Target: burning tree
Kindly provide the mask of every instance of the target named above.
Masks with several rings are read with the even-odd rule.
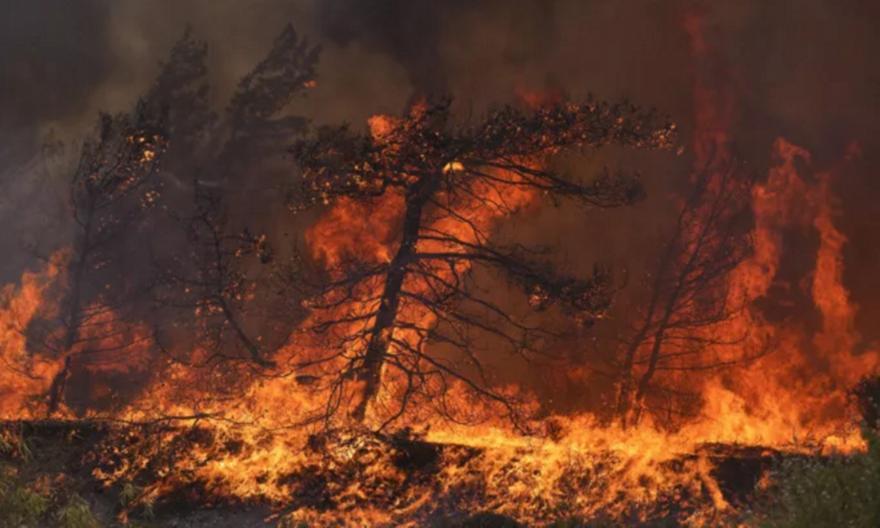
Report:
[[[299,37],[291,25],[286,25],[263,60],[241,79],[224,113],[218,116],[206,105],[205,45],[193,39],[188,31],[171,52],[178,65],[165,78],[187,80],[184,84],[195,89],[173,90],[173,115],[179,117],[182,148],[174,149],[176,164],[192,181],[181,183],[189,203],[182,203],[170,211],[176,230],[184,235],[170,255],[157,247],[154,298],[162,315],[155,331],[157,344],[175,360],[189,362],[188,354],[200,352],[199,364],[246,363],[266,370],[274,366],[270,356],[289,334],[289,328],[300,311],[287,309],[277,328],[260,330],[268,303],[290,294],[277,279],[277,266],[267,266],[280,258],[265,233],[254,233],[244,223],[254,220],[236,211],[236,198],[254,191],[244,188],[253,180],[266,187],[272,182],[263,162],[274,153],[280,158],[292,138],[304,132],[307,120],[295,115],[283,115],[283,110],[313,84],[319,49]],[[194,120],[192,110],[203,117]],[[254,172],[260,172],[260,178],[252,178]]]
[[[682,205],[671,236],[664,245],[650,279],[649,296],[637,319],[623,339],[623,351],[619,373],[620,378],[616,412],[624,425],[631,425],[638,421],[648,395],[653,391],[660,401],[667,402],[672,391],[655,382],[658,374],[700,371],[719,368],[745,358],[731,356],[731,346],[744,343],[745,335],[723,335],[714,331],[721,323],[728,321],[744,308],[730,291],[729,275],[750,253],[751,181],[731,159],[718,159],[707,163],[695,176],[693,192]]]
[[[202,329],[198,336],[203,346],[212,339],[224,342],[211,350],[265,367],[272,365],[257,345],[262,337],[247,335],[246,306],[254,297],[242,297],[243,290],[255,290],[249,276],[234,264],[246,249],[228,247],[232,238],[253,248],[263,260],[269,252],[266,237],[239,230],[240,235],[228,233],[229,203],[220,197],[229,186],[242,184],[271,148],[281,155],[293,136],[306,126],[303,117],[279,115],[295,96],[311,86],[319,49],[309,44],[286,25],[265,58],[239,84],[222,119],[209,107],[205,44],[193,38],[189,29],[173,48],[154,83],[130,114],[102,115],[95,136],[85,142],[70,185],[71,207],[76,231],[66,266],[66,282],[59,316],[44,313],[28,327],[28,338],[35,352],[60,360],[47,392],[47,412],[54,415],[65,402],[68,381],[75,369],[126,369],[137,365],[156,349],[149,323],[162,320],[162,308],[175,308],[177,320]],[[203,308],[181,316],[182,305]],[[178,297],[168,295],[171,285],[182,286]],[[227,328],[236,328],[237,339],[227,339]],[[205,243],[214,244],[212,253],[204,251]],[[245,353],[229,353],[230,344]],[[156,299],[167,304],[156,311]]]
[[[43,355],[60,358],[60,366],[48,389],[47,410],[49,415],[55,414],[64,402],[69,378],[80,359],[133,363],[134,346],[148,346],[149,336],[135,321],[144,316],[142,310],[151,285],[147,245],[143,244],[154,231],[144,226],[156,227],[162,215],[147,214],[148,210],[158,211],[167,206],[164,185],[168,181],[160,169],[160,162],[174,161],[175,153],[193,148],[202,133],[210,124],[205,87],[197,83],[204,74],[204,48],[196,45],[188,32],[173,49],[169,59],[162,67],[155,83],[130,114],[102,115],[93,136],[85,141],[69,189],[75,233],[66,268],[66,287],[60,309],[60,321],[46,315],[29,329],[29,339]]]
[[[62,404],[68,379],[75,359],[125,351],[141,339],[125,326],[122,309],[135,284],[124,277],[125,269],[110,262],[116,260],[120,238],[129,234],[146,209],[154,206],[159,195],[156,175],[159,160],[165,147],[165,136],[161,121],[149,115],[143,101],[132,115],[101,116],[95,138],[85,141],[70,187],[70,198],[76,230],[67,268],[68,290],[62,306],[59,325],[53,325],[40,337],[39,342],[52,356],[61,358],[61,366],[51,383],[48,395],[48,414],[54,414]]]
[[[363,421],[383,389],[394,394],[395,408],[384,409],[382,426],[401,417],[416,398],[446,415],[453,414],[448,395],[453,386],[464,387],[469,394],[501,406],[512,420],[517,414],[514,399],[494,386],[477,351],[487,343],[530,360],[541,352],[540,344],[551,332],[530,324],[480,289],[470,272],[475,265],[494,271],[524,289],[532,308],[540,310],[555,305],[586,323],[600,316],[609,304],[612,285],[607,271],[597,269],[590,278],[567,276],[546,261],[540,249],[492,243],[493,218],[516,211],[541,196],[555,200],[570,199],[587,206],[614,207],[631,203],[642,194],[637,178],[607,172],[591,180],[568,177],[548,164],[560,152],[577,148],[593,149],[612,144],[636,148],[664,148],[672,146],[675,126],[629,105],[555,103],[528,112],[509,106],[492,111],[480,124],[455,125],[448,102],[418,106],[403,120],[373,118],[371,134],[357,134],[345,128],[323,129],[315,137],[297,142],[292,151],[302,170],[305,201],[355,208],[362,213],[381,206],[394,224],[392,249],[372,255],[344,255],[330,263],[329,279],[310,303],[314,315],[309,328],[313,334],[328,337],[330,344],[298,363],[300,369],[316,371],[329,391],[325,417],[350,404],[353,418]],[[441,347],[459,351],[459,358],[440,352]]]
[[[230,141],[243,138],[250,140],[289,139],[291,134],[301,134],[306,123],[303,118],[296,116],[282,116],[278,115],[294,98],[313,85],[320,47],[310,45],[308,41],[299,37],[292,25],[288,24],[276,39],[268,54],[254,69],[241,79],[227,109],[227,119],[231,132]]]
[[[227,226],[228,220],[216,193],[196,188],[196,212],[184,223],[191,249],[183,257],[162,267],[157,287],[157,300],[164,306],[183,310],[189,313],[180,318],[175,326],[188,326],[195,337],[195,345],[209,356],[204,361],[246,359],[265,368],[273,366],[255,338],[251,337],[245,328],[245,316],[249,302],[253,298],[256,280],[248,275],[239,261],[254,255],[263,263],[267,263],[272,257],[265,235],[254,235],[245,229],[240,233],[230,233]],[[162,344],[161,333],[157,332],[158,343],[167,351]]]

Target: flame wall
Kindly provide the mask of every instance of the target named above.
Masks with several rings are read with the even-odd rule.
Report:
[[[264,49],[281,19],[291,18],[300,31],[325,44],[318,85],[309,98],[290,109],[322,123],[345,121],[364,123],[373,113],[399,114],[415,97],[449,91],[457,96],[456,108],[466,114],[498,101],[511,101],[524,91],[553,91],[578,100],[590,91],[605,97],[626,97],[669,113],[683,124],[688,153],[674,160],[612,152],[591,160],[566,160],[572,171],[589,171],[604,163],[633,163],[645,173],[650,199],[633,209],[580,213],[568,208],[535,210],[501,225],[500,238],[513,236],[558,246],[563,266],[588,271],[596,261],[608,262],[635,278],[648,274],[653,249],[674,217],[675,199],[687,186],[692,165],[707,144],[723,144],[763,176],[754,196],[756,254],[737,276],[744,295],[754,299],[754,318],[740,324],[765,325],[793,352],[787,367],[796,379],[819,372],[819,387],[843,388],[856,373],[871,368],[879,330],[869,323],[880,313],[880,280],[872,271],[878,259],[875,227],[870,212],[880,191],[870,182],[878,167],[876,74],[870,64],[878,43],[869,21],[878,15],[875,2],[740,2],[733,5],[693,2],[520,2],[513,9],[508,2],[384,2],[380,9],[366,9],[358,2],[336,0],[324,2],[258,2],[243,13],[234,2],[195,2],[160,15],[145,5],[92,6],[88,2],[67,17],[39,18],[23,2],[12,10],[17,31],[2,32],[10,51],[36,38],[35,59],[82,65],[86,74],[71,77],[62,70],[28,70],[19,55],[0,57],[12,82],[0,105],[16,109],[16,120],[0,129],[1,137],[17,138],[2,150],[4,199],[0,214],[11,235],[0,241],[5,256],[0,273],[4,283],[16,281],[25,269],[35,269],[32,247],[46,254],[65,243],[64,215],[55,216],[66,179],[61,168],[40,162],[39,142],[50,127],[63,139],[75,138],[98,108],[122,109],[152,80],[157,62],[189,21],[211,44],[212,99],[219,102]],[[610,354],[599,329],[561,345],[578,368],[563,387],[518,365],[500,365],[510,379],[538,392],[551,412],[597,408],[610,387],[592,360]],[[299,233],[304,227],[266,215],[255,220],[268,230]],[[636,279],[621,296],[617,321],[639,301]],[[64,36],[85,34],[81,19],[98,28],[75,48],[59,45]],[[708,381],[710,389],[728,397],[733,374]],[[239,222],[254,220],[250,203],[236,203]],[[748,407],[755,402],[747,397],[724,404]],[[44,181],[56,182],[58,193],[42,192]],[[850,360],[831,360],[832,348]],[[742,386],[762,386],[747,376]],[[778,367],[760,363],[763,373]]]

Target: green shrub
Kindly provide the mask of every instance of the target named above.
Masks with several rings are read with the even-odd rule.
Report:
[[[18,481],[14,472],[8,467],[0,465],[0,528],[34,528],[41,526],[40,521],[48,509],[48,500],[41,495],[30,490]]]
[[[5,430],[0,432],[0,456],[7,460],[16,461],[12,463],[0,461],[0,528],[42,528],[50,526],[54,528],[101,528],[101,523],[94,517],[87,502],[74,493],[60,508],[58,498],[68,495],[62,486],[55,490],[39,492],[32,489],[38,480],[32,473],[30,463],[33,459],[33,453],[24,438],[18,433]]]
[[[755,516],[755,525],[768,528],[815,528],[830,527],[875,528],[880,527],[880,438],[875,430],[864,428],[864,434],[869,447],[867,452],[849,457],[840,456],[827,459],[790,459],[782,463],[775,476],[775,484],[766,510]]]
[[[145,496],[143,487],[134,484],[130,482],[125,482],[121,487],[118,498],[118,504],[120,509],[128,514],[136,508],[142,509],[140,515],[146,519],[151,519],[154,517],[153,502],[150,497]]]
[[[57,511],[55,515],[59,528],[100,528],[101,526],[99,522],[92,513],[89,504],[83,499],[77,495],[73,495],[64,506]]]
[[[27,442],[20,432],[10,429],[2,429],[0,432],[0,456],[10,459],[15,459],[27,462],[32,459],[32,453]]]

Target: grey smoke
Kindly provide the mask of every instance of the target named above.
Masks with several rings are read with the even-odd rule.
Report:
[[[829,166],[841,158],[849,141],[861,141],[863,155],[836,185],[843,202],[840,222],[849,237],[846,281],[859,305],[866,338],[880,339],[865,323],[880,316],[880,246],[877,242],[876,204],[880,199],[876,175],[880,172],[880,76],[876,63],[880,47],[880,4],[872,0],[755,0],[748,2],[552,0],[450,0],[259,0],[121,1],[7,0],[0,9],[0,215],[4,228],[0,281],[13,280],[32,259],[25,247],[31,241],[47,249],[59,241],[52,219],[64,202],[64,171],[44,168],[40,145],[50,127],[66,142],[68,159],[75,154],[75,141],[100,109],[124,110],[146,89],[166,52],[188,24],[209,43],[212,98],[219,106],[229,95],[237,78],[255,63],[285,23],[291,20],[299,32],[324,46],[317,87],[292,109],[320,123],[349,122],[358,127],[373,112],[399,113],[414,96],[452,93],[461,114],[477,113],[490,104],[513,100],[517,90],[551,87],[578,99],[590,92],[609,98],[625,97],[671,114],[688,134],[691,127],[693,63],[680,20],[684,11],[704,11],[710,35],[734,75],[737,106],[733,133],[739,152],[759,173],[767,167],[771,139],[781,134],[813,151],[818,166]],[[638,260],[638,251],[658,235],[639,222],[642,215],[663,215],[669,193],[681,185],[688,160],[638,156],[633,162],[645,172],[650,196],[637,213],[596,213],[586,216],[568,210],[544,212],[522,223],[526,235],[581,241],[566,250],[573,265],[603,257],[622,262]],[[617,236],[605,238],[601,254],[583,238],[604,235],[611,226]],[[578,170],[620,159],[618,155],[573,167]]]

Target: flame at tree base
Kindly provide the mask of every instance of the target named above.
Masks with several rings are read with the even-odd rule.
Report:
[[[690,379],[701,384],[701,415],[683,422],[675,431],[653,425],[649,417],[628,430],[598,422],[591,414],[555,417],[531,422],[532,436],[519,435],[500,422],[460,427],[438,419],[401,421],[402,432],[384,437],[361,429],[322,430],[317,427],[292,427],[310,403],[310,391],[289,377],[260,379],[237,399],[211,402],[200,388],[198,374],[179,366],[169,367],[143,395],[112,419],[153,425],[109,428],[96,449],[89,453],[94,478],[109,487],[135,482],[143,491],[134,503],[142,505],[198,488],[204,501],[241,501],[271,504],[294,520],[320,525],[420,525],[439,516],[484,511],[505,515],[529,525],[570,517],[624,521],[669,518],[686,525],[712,525],[721,517],[736,518],[739,500],[719,476],[718,464],[727,459],[746,458],[751,465],[746,480],[755,485],[775,457],[822,452],[852,452],[865,448],[848,405],[848,390],[863,376],[877,370],[877,351],[856,352],[855,310],[842,283],[841,249],[846,239],[834,226],[829,187],[833,172],[823,173],[811,184],[797,174],[796,158],[809,163],[809,153],[781,139],[774,146],[776,162],[766,182],[753,188],[755,253],[732,274],[732,292],[750,303],[767,295],[780,264],[784,229],[815,229],[819,240],[810,292],[823,325],[805,337],[801,328],[772,324],[750,307],[718,330],[738,336],[745,325],[753,335],[772,336],[776,348],[760,358],[716,373]],[[63,281],[58,254],[42,273],[25,273],[20,287],[4,289],[3,357],[8,364],[40,366],[27,376],[13,369],[4,375],[3,415],[14,420],[39,416],[39,403],[58,364],[27,355],[22,330],[36,313],[56,310],[43,296],[56,281]],[[105,417],[88,415],[83,423],[100,423]]]

